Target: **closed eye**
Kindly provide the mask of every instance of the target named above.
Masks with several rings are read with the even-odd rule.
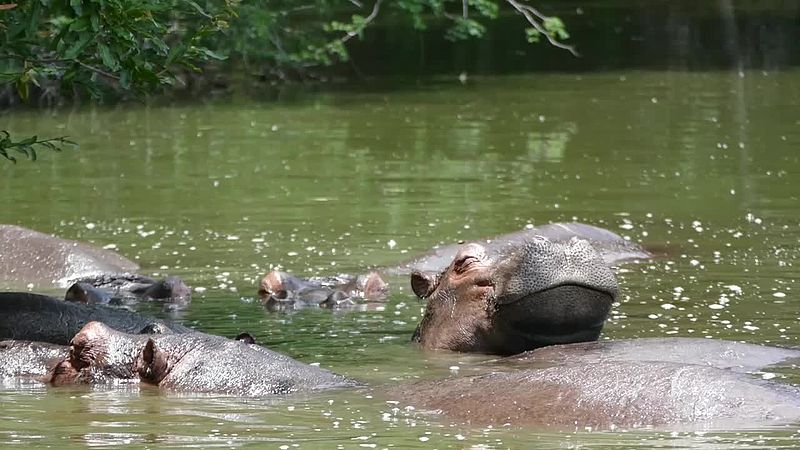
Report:
[[[479,261],[479,258],[473,255],[466,255],[455,261],[454,268],[457,273],[461,273],[467,269],[473,264]]]

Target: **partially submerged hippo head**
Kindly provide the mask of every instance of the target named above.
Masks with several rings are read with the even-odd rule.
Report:
[[[563,243],[555,243],[543,237],[536,236],[521,241],[511,242],[490,251],[478,243],[464,244],[451,263],[441,274],[413,272],[411,278],[412,288],[416,295],[428,300],[426,311],[414,335],[414,339],[427,349],[446,349],[458,351],[512,354],[546,345],[597,340],[619,289],[614,274],[588,242],[575,238]]]
[[[302,363],[284,355],[250,343],[252,339],[240,335],[240,340],[233,340],[222,337],[200,333],[137,335],[118,332],[99,322],[90,322],[77,333],[71,343],[69,356],[56,367],[50,382],[55,385],[83,383],[92,384],[125,381],[135,382],[142,381],[170,390],[248,396],[257,396],[288,393],[354,385],[352,381],[323,369]]]
[[[283,271],[273,270],[266,274],[260,282],[258,292],[259,296],[266,305],[302,303],[319,305],[325,307],[335,307],[347,304],[355,304],[354,299],[361,299],[371,302],[384,301],[388,294],[388,285],[377,272],[372,271],[366,274],[355,277],[342,276],[329,278],[307,279],[301,279]]]
[[[184,305],[191,301],[191,289],[178,277],[170,276],[162,280],[158,280],[148,277],[135,274],[120,274],[118,275],[102,275],[78,280],[69,287],[65,295],[65,300],[88,304],[123,304],[127,301],[137,299],[162,301],[176,305]]]

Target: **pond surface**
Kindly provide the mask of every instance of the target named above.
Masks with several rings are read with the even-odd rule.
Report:
[[[472,427],[397,407],[380,396],[380,386],[424,378],[473,373],[485,356],[422,352],[408,343],[423,308],[402,278],[389,278],[393,292],[386,306],[346,311],[302,310],[291,313],[268,312],[255,296],[257,279],[275,266],[304,276],[361,272],[366,268],[395,263],[442,243],[512,232],[530,223],[581,220],[666,249],[669,256],[649,263],[625,266],[620,272],[622,294],[604,331],[603,339],[676,336],[711,337],[788,346],[800,345],[800,149],[800,72],[628,72],[581,75],[545,75],[434,81],[417,88],[359,93],[345,89],[265,104],[242,100],[167,106],[78,109],[52,113],[16,112],[2,120],[16,134],[68,135],[80,141],[81,149],[60,154],[43,153],[37,163],[0,164],[0,221],[110,247],[139,262],[145,273],[182,275],[196,290],[191,308],[170,318],[211,333],[234,336],[244,329],[271,348],[364,381],[373,387],[277,400],[164,395],[142,386],[77,391],[29,385],[0,388],[0,444],[144,446],[352,448],[509,447],[791,447],[797,442],[800,425],[732,432],[632,431],[627,432],[549,431]],[[777,374],[788,381],[800,382],[800,369]]]

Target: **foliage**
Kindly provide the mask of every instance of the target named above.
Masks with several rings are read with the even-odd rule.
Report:
[[[45,93],[87,93],[95,99],[102,98],[109,88],[143,94],[174,82],[177,68],[199,70],[198,63],[221,56],[200,44],[202,38],[225,27],[233,12],[229,2],[210,2],[204,7],[191,0],[33,0],[16,4],[6,4],[0,14],[0,66],[4,83],[14,83],[20,99],[28,99],[32,85],[43,89]],[[58,82],[52,86],[47,81]]]
[[[16,164],[17,159],[12,152],[20,153],[34,162],[37,158],[36,148],[44,148],[53,151],[60,151],[67,145],[78,145],[74,142],[69,140],[65,137],[52,138],[40,140],[37,136],[32,136],[20,141],[14,142],[7,131],[0,130],[0,156]]]
[[[305,4],[283,0],[252,0],[241,3],[237,8],[238,16],[224,34],[213,35],[210,48],[228,48],[232,60],[241,61],[247,66],[261,65],[266,68],[269,75],[284,79],[305,76],[309,68],[347,60],[346,42],[355,37],[363,37],[365,29],[382,14],[390,14],[408,19],[416,30],[426,30],[433,24],[445,24],[445,38],[455,41],[482,37],[486,31],[486,22],[497,18],[503,6],[509,7],[523,17],[531,27],[525,32],[529,42],[536,42],[543,36],[553,45],[577,54],[572,47],[560,42],[570,38],[563,23],[558,17],[546,16],[528,4],[514,0],[375,0],[370,4],[364,4],[359,0],[308,0]]]

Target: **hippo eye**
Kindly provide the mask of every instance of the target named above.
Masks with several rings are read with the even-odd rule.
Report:
[[[472,255],[464,255],[455,261],[454,268],[457,273],[461,273],[470,267],[474,263],[479,262],[479,257]]]

